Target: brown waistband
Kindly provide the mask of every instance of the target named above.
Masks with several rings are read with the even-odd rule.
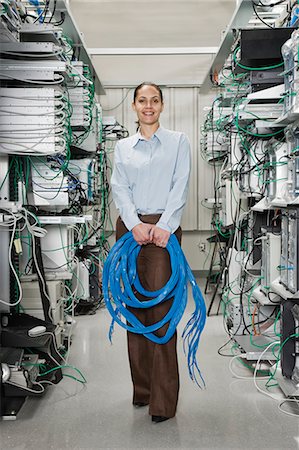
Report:
[[[161,214],[150,214],[148,215],[138,215],[138,216],[142,222],[152,224],[156,224],[159,220],[161,216]],[[122,235],[128,231],[128,230],[125,226],[125,225],[120,216],[117,218],[116,225],[116,240],[118,240]],[[180,225],[175,232],[175,234],[181,244],[182,232]]]
[[[148,214],[144,215],[138,214],[139,219],[143,222],[145,223],[156,224],[159,220],[161,216],[161,214]]]

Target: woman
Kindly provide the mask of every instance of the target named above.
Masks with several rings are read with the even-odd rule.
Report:
[[[137,262],[138,274],[143,287],[151,292],[157,290],[165,285],[171,274],[169,254],[165,248],[171,233],[174,233],[180,242],[182,233],[179,225],[186,200],[190,170],[190,144],[184,133],[167,130],[160,126],[159,119],[164,107],[162,91],[155,83],[142,83],[135,89],[132,107],[137,114],[139,127],[137,134],[122,140],[116,144],[114,166],[111,182],[114,202],[120,213],[116,226],[116,240],[130,229],[136,242],[142,246]],[[133,396],[133,404],[139,407],[149,405],[149,413],[156,424],[175,416],[178,398],[179,380],[176,347],[176,333],[167,344],[156,344],[141,335],[128,332],[128,351],[134,391]],[[162,319],[170,308],[172,299],[150,309],[131,309],[142,323],[149,325]],[[156,335],[163,336],[168,327],[167,323]],[[138,293],[138,299],[147,300]]]

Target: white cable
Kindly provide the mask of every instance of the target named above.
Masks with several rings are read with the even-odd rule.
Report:
[[[65,285],[65,288],[70,292],[70,296],[69,299],[71,298],[75,298],[78,290],[78,283],[76,283],[76,286],[73,292],[72,293],[69,287]],[[76,258],[75,256],[74,261],[76,264],[76,268],[77,274],[76,272],[77,281],[79,278],[79,261],[77,257]],[[71,308],[69,307],[64,311],[67,311]],[[69,265],[71,261],[68,261],[67,264]]]
[[[53,320],[51,306],[51,300],[49,296],[46,291],[46,283],[44,278],[41,272],[37,261],[35,245],[35,237],[39,237],[40,238],[44,237],[47,231],[46,230],[36,226],[37,225],[31,225],[29,220],[28,217],[28,213],[31,217],[35,218],[34,219],[36,223],[36,219],[34,215],[27,210],[23,208],[24,214],[24,215],[28,230],[31,234],[32,238],[32,250],[33,258],[35,265],[37,271],[41,282],[44,296],[48,299],[49,303],[49,308],[48,313],[49,317]]]
[[[256,388],[258,391],[274,400],[278,401],[282,400],[281,397],[275,396],[265,391],[259,387],[256,381],[256,378],[259,365],[265,353],[272,347],[280,344],[280,341],[275,341],[271,343],[263,350],[263,351],[259,357],[258,361],[257,361],[253,377],[254,384]]]
[[[13,155],[17,155],[24,156],[24,155],[29,156],[39,156],[41,157],[46,156],[50,156],[63,153],[65,152],[65,146],[63,147],[58,147],[54,149],[56,150],[51,151],[51,152],[47,150],[46,152],[36,152],[38,151],[32,152],[28,151],[28,152],[14,150],[8,149],[8,151],[2,151],[1,146],[0,149],[0,154],[4,154],[6,155],[8,153]]]
[[[68,364],[68,362],[70,354],[71,343],[72,329],[74,325],[75,309],[75,303],[73,300],[71,304],[72,306],[71,313],[71,317],[72,321],[71,326],[69,330],[68,341],[68,352],[66,356],[66,364]],[[77,257],[75,257],[77,264],[77,271],[76,275],[78,281],[79,278],[79,261]],[[74,291],[74,295],[76,295],[78,290],[78,286],[79,284],[77,281],[76,286]]]
[[[53,106],[53,109],[51,106],[51,111],[46,112],[42,113],[41,112],[37,113],[26,113],[25,111],[21,112],[15,111],[14,107],[15,108],[24,108],[24,106],[15,105],[11,105],[11,110],[0,109],[0,113],[4,113],[5,114],[0,114],[0,117],[15,116],[27,116],[31,117],[40,116],[50,116],[57,115],[57,114],[65,109],[65,105],[63,104],[59,104],[60,108],[57,108],[57,106]],[[47,106],[40,106],[30,104],[26,106],[29,106],[33,108],[38,108],[39,106],[39,109],[46,108],[50,108]]]
[[[229,369],[231,373],[235,378],[245,380],[252,380],[253,378],[253,376],[241,376],[235,373],[232,367],[233,364],[236,359],[241,358],[246,359],[246,353],[244,354],[237,355],[232,357],[229,363]],[[258,377],[259,380],[266,379],[270,378],[267,376],[264,377]]]
[[[73,70],[77,73],[81,80],[84,80],[87,84],[92,85],[93,85],[93,82],[92,81],[87,79],[84,75],[80,73],[78,69],[73,65],[69,64],[68,66],[72,72]]]
[[[67,300],[71,300],[71,304],[66,308],[64,310],[65,313],[68,313],[72,308],[72,303],[75,302],[76,299],[75,296],[78,288],[77,285],[73,292],[71,290],[68,286],[65,285],[65,287],[68,291],[69,292],[69,296]]]
[[[299,203],[299,196],[298,196],[293,200],[288,202],[288,205],[291,205]]]
[[[41,136],[41,133],[33,133],[34,130],[29,130],[25,133],[17,135],[18,131],[7,131],[7,133],[15,134],[13,137],[9,136],[1,135],[0,131],[0,143],[6,145],[14,145],[15,141],[20,140],[28,144],[36,145],[40,144],[43,140],[47,139],[51,140],[46,142],[46,144],[51,144],[57,141],[57,137],[59,138],[65,134],[65,130],[61,130],[60,127],[55,126],[59,130],[54,132],[50,132]],[[17,143],[18,146],[26,147],[20,143]],[[32,131],[31,136],[29,133]],[[39,141],[36,140],[39,139]]]
[[[34,133],[35,130],[29,130],[25,133],[20,130],[16,130],[6,131],[2,133],[8,133],[14,136],[3,135],[0,131],[0,141],[1,145],[14,145],[16,141],[20,141],[24,143],[17,142],[16,144],[17,146],[27,148],[29,144],[33,147],[40,144],[45,140],[46,140],[45,144],[54,144],[59,140],[56,138],[64,137],[67,129],[61,129],[61,125],[57,125],[52,128],[54,132],[50,129],[49,133],[40,134],[40,132]]]
[[[28,388],[14,382],[12,382],[8,380],[4,383],[9,384],[11,385],[25,390],[35,394],[39,393],[43,393],[45,390],[44,386],[43,386],[38,382],[34,382],[31,384],[38,385],[43,389],[39,391],[37,391],[33,389]]]
[[[25,131],[24,128],[16,129],[18,128],[12,129],[3,129],[3,126],[0,132],[0,134],[7,133],[21,133],[24,135],[31,133],[35,131],[39,133],[36,134],[40,134],[40,131],[50,131],[57,128],[67,128],[65,121],[66,116],[65,111],[58,111],[57,117],[54,118],[60,120],[55,120],[55,124],[54,126],[46,127],[41,126],[37,128],[31,128]],[[27,122],[22,124],[18,124],[18,125],[22,125],[23,127],[27,126],[28,128],[28,120]]]
[[[293,417],[299,417],[299,399],[285,399],[278,405],[278,409],[285,414],[286,414]],[[282,406],[285,403],[289,403],[287,402],[292,402],[297,404],[298,410],[298,414],[289,412],[283,409]]]
[[[227,160],[226,157],[219,171],[218,178],[218,186],[221,186],[222,182],[221,179],[222,181],[222,175],[224,172],[225,167],[227,163]]]
[[[56,384],[48,380],[44,380],[37,382],[42,385],[44,384],[48,384],[51,385],[56,386]]]
[[[38,141],[34,144],[29,147],[23,144],[16,144],[13,142],[12,141],[11,145],[13,144],[17,145],[30,152],[34,154],[35,152],[33,149],[37,146],[41,144],[46,139],[49,137],[49,134],[43,137]],[[21,150],[15,150],[11,151],[11,149],[6,147],[9,153],[13,153],[17,152],[21,153],[23,151]],[[46,152],[38,152],[45,155],[55,153],[55,150],[50,152],[49,151],[49,150],[44,151]],[[47,143],[47,142],[44,144],[50,144],[54,145],[54,150],[55,148],[55,143],[51,142],[52,143]],[[1,145],[5,150],[5,144],[2,143]],[[28,153],[25,150],[25,154],[23,150],[24,155]],[[7,143],[8,145],[11,143]],[[1,153],[1,148],[0,151]]]
[[[248,271],[245,267],[249,258],[249,253],[248,256],[247,254],[243,260],[243,263],[241,260],[240,263],[241,267],[243,271],[251,277],[257,278],[261,278],[261,275],[259,274],[254,274]],[[254,243],[253,244],[254,246]]]
[[[19,31],[21,28],[21,20],[18,10],[17,12],[18,6],[17,8],[16,2],[13,2],[14,8],[10,7],[13,5],[9,4],[7,5],[9,9],[8,10],[5,14],[4,14],[1,16],[6,18],[6,19],[15,30]]]
[[[57,347],[55,332],[55,329],[54,332],[50,332],[50,331],[42,333],[37,337],[48,335],[50,335],[52,338],[53,345],[57,354],[59,355],[64,363],[66,363],[66,361],[62,356],[59,351]],[[46,354],[54,361],[57,366],[60,366],[61,364],[57,362],[57,360],[49,353]],[[34,338],[33,336],[30,337]]]
[[[0,94],[0,98],[7,98],[21,100],[30,100],[34,101],[39,100],[45,100],[47,101],[51,98],[48,96],[39,96],[39,97],[27,95],[22,96],[21,94],[20,96],[4,94],[1,92]],[[64,96],[62,95],[64,94],[59,91],[54,89],[55,100],[62,100]],[[21,106],[19,105],[14,105],[19,107]],[[21,90],[23,90],[23,88],[18,89]],[[39,90],[41,89],[43,88],[39,88]],[[11,88],[6,88],[9,89]]]
[[[53,127],[49,127],[45,128],[41,127],[38,129],[28,129],[25,133],[23,129],[1,130],[0,135],[1,139],[5,139],[7,140],[11,139],[12,143],[16,139],[26,140],[34,138],[36,139],[40,137],[42,131],[49,131],[49,133],[44,133],[44,137],[59,136],[66,131],[66,127],[62,121],[56,123]],[[9,136],[5,136],[5,133],[9,134],[13,134],[13,137]],[[59,130],[52,133],[50,132],[54,130]],[[24,127],[29,125],[28,124],[24,124]],[[28,141],[35,143],[37,141]],[[18,132],[20,134],[18,137]]]
[[[45,332],[39,335],[40,336],[50,335],[52,338],[53,345],[57,354],[61,357],[62,361],[66,364],[66,360],[60,353],[57,347],[56,338],[55,334],[54,333],[49,331],[50,332]]]
[[[26,83],[42,85],[54,85],[61,84],[64,80],[64,78],[61,74],[59,77],[56,81],[48,81],[44,80],[44,81],[31,80],[8,75],[0,72],[0,76],[19,81]]]
[[[20,302],[22,298],[22,287],[17,273],[13,265],[12,260],[12,249],[14,241],[14,237],[16,232],[17,223],[18,219],[16,215],[12,212],[8,210],[6,211],[11,214],[14,218],[13,228],[10,241],[8,255],[9,265],[12,271],[18,286],[19,292],[19,297],[17,301],[13,303],[8,302],[4,300],[0,299],[0,303],[10,307],[15,306],[17,306]]]
[[[280,401],[280,404],[278,405],[278,409],[282,412],[288,415],[298,417],[298,415],[283,410],[281,406],[286,402],[295,402],[298,406],[299,400],[297,399],[286,399],[282,400],[281,396],[275,396],[271,394],[270,394],[259,387],[256,381],[256,379],[257,369],[263,356],[268,350],[270,348],[275,345],[279,345],[281,341],[275,341],[268,345],[264,351],[261,354],[257,362],[253,378],[254,384],[258,391],[276,401]]]
[[[258,278],[261,276],[253,274],[250,272],[245,268],[246,262],[248,259],[249,255],[246,255],[245,258],[241,259],[240,257],[240,265],[243,271],[249,275],[253,277]],[[240,214],[239,218],[238,227],[240,237],[238,238],[241,239],[241,233],[239,225],[240,225],[244,217],[245,217],[250,214],[250,210]],[[239,239],[239,243],[238,248],[241,248],[240,244],[240,240]],[[258,241],[261,238],[257,238],[254,242]],[[240,252],[239,250],[238,255]]]
[[[56,359],[49,353],[47,351],[47,354],[52,361],[56,364],[56,366],[60,367],[61,366],[60,363],[58,363]]]
[[[14,56],[20,56],[24,58],[28,57],[33,58],[47,58],[53,56],[61,55],[63,52],[63,50],[62,50],[55,52],[48,53],[48,52],[42,54],[38,53],[32,53],[32,54],[25,52],[24,53],[20,52],[8,51],[3,51],[3,49],[1,53],[10,55]]]

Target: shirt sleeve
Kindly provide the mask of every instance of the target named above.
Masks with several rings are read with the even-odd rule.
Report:
[[[169,193],[165,209],[160,219],[156,225],[160,228],[170,232],[174,233],[179,226],[183,212],[183,209],[187,199],[189,181],[191,164],[191,153],[189,140],[185,134],[182,134],[179,145],[177,159],[173,176],[173,180],[172,187]]]
[[[133,229],[137,224],[142,223],[140,220],[137,213],[136,208],[133,202],[133,197],[129,182],[128,180],[122,163],[119,144],[117,143],[115,147],[114,154],[114,166],[112,175],[111,180],[112,194],[114,202],[124,223],[129,231]]]

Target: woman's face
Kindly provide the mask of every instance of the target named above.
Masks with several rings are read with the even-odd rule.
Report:
[[[160,114],[163,110],[164,105],[162,103],[159,91],[154,87],[149,85],[145,85],[138,90],[137,95],[135,101],[132,105],[133,109],[137,114],[140,125],[152,125],[156,124],[159,120]]]

